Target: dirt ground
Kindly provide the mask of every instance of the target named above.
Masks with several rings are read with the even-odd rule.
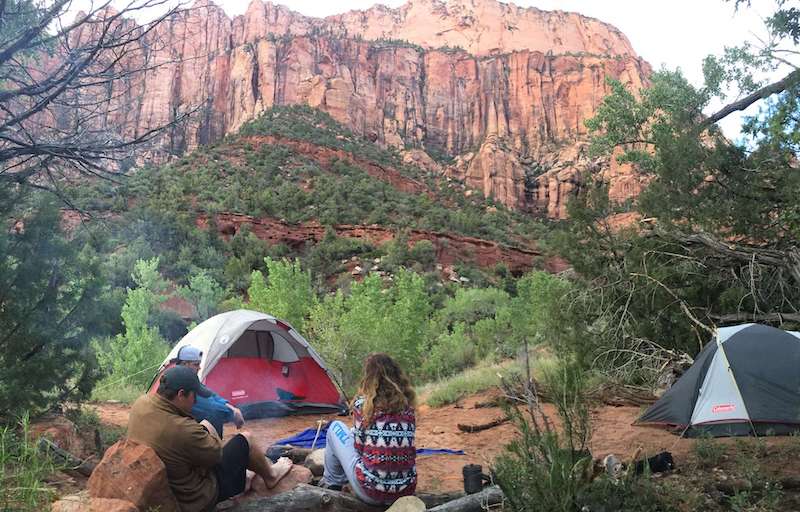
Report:
[[[779,510],[800,511],[800,467],[796,463],[800,455],[800,436],[758,438],[718,438],[705,447],[694,448],[698,440],[681,438],[663,430],[631,425],[642,411],[639,407],[602,406],[592,412],[592,435],[589,447],[595,459],[601,459],[611,452],[627,462],[639,446],[647,456],[666,450],[673,454],[677,470],[664,475],[656,474],[650,478],[681,512],[697,511],[722,512],[732,510],[764,511],[776,509],[763,503],[765,482],[779,483],[783,488]],[[489,391],[464,399],[460,403],[437,408],[421,405],[417,412],[417,447],[463,450],[467,455],[440,455],[417,457],[418,491],[426,494],[463,491],[462,466],[472,463],[480,464],[487,470],[494,459],[517,434],[514,425],[507,423],[476,433],[459,432],[458,424],[476,425],[488,423],[504,416],[501,408],[485,405],[494,402],[500,391]],[[247,421],[245,427],[260,440],[265,447],[308,428],[315,427],[317,420],[350,419],[331,415],[305,415]],[[126,427],[130,406],[116,403],[92,404],[103,424]],[[86,487],[86,478],[76,474],[59,473],[51,483],[61,496],[77,492]],[[95,460],[99,457],[93,447],[91,432],[78,432],[73,451]],[[747,507],[733,508],[731,492],[723,489],[750,481],[744,492],[749,501]],[[32,426],[43,431],[60,423],[56,418]],[[225,438],[234,436],[237,430],[229,423],[225,430]],[[551,406],[545,403],[545,410],[552,417],[556,416]],[[701,460],[698,453],[714,458]],[[66,432],[65,428],[54,428],[53,432]]]
[[[493,392],[485,392],[468,398],[457,404],[436,408],[423,405],[417,409],[417,448],[446,448],[465,451],[466,455],[436,455],[419,457],[417,461],[419,479],[417,488],[422,492],[443,492],[463,490],[461,469],[466,464],[481,464],[487,470],[492,461],[515,436],[515,427],[509,423],[476,433],[465,433],[458,430],[457,424],[483,424],[504,416],[499,407],[474,407],[479,403],[485,403],[492,398]],[[608,407],[595,410],[592,415],[593,429],[590,450],[596,459],[612,453],[626,460],[638,446],[642,446],[645,453],[654,454],[664,450],[672,452],[678,465],[690,455],[693,440],[683,439],[659,429],[637,427],[630,425],[642,411],[637,407]],[[243,427],[258,437],[266,447],[307,428],[315,427],[318,419],[330,420],[335,419],[350,420],[332,415],[309,415],[251,420]],[[128,407],[120,404],[103,404],[94,406],[103,422],[126,426],[128,417]],[[235,435],[236,429],[229,423],[225,428],[225,438]]]

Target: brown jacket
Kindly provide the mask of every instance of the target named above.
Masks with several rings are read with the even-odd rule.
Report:
[[[170,486],[180,504],[182,512],[200,512],[211,509],[215,504],[218,490],[216,478],[211,468],[222,460],[222,445],[220,440],[211,434],[191,417],[162,397],[156,394],[148,394],[137,399],[131,409],[128,426],[128,437],[133,440],[150,446],[165,464]]]

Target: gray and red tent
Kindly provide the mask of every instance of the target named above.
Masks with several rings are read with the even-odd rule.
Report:
[[[242,410],[245,417],[283,416],[287,414],[340,411],[346,405],[342,394],[321,357],[310,345],[308,341],[287,323],[269,315],[249,310],[236,310],[211,317],[194,328],[175,345],[157,372],[150,387],[150,392],[156,391],[161,373],[171,366],[182,346],[191,345],[203,351],[198,377],[204,384]]]
[[[783,435],[800,430],[800,334],[757,324],[744,324],[736,326],[719,328],[713,341],[705,346],[689,369],[666,393],[643,414],[636,424],[671,427],[687,436],[707,435],[716,436],[765,435]]]

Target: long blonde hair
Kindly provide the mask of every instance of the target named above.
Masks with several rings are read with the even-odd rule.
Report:
[[[376,410],[387,413],[399,413],[409,408],[414,408],[416,400],[415,392],[407,376],[391,357],[383,353],[375,353],[367,357],[364,366],[364,375],[360,384],[357,396],[363,396],[362,415],[365,422],[370,422]]]

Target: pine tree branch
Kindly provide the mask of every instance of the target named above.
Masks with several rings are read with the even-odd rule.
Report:
[[[795,70],[779,81],[766,86],[742,99],[728,105],[723,108],[700,123],[699,128],[703,129],[723,119],[734,112],[744,110],[757,101],[782,92],[796,83],[800,82],[800,70]]]

